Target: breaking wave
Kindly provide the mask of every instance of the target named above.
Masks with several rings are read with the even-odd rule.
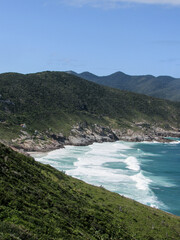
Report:
[[[136,200],[147,205],[165,210],[169,208],[162,202],[158,198],[158,197],[153,190],[152,186],[156,186],[156,189],[161,186],[168,187],[174,186],[168,182],[168,179],[164,179],[160,177],[154,176],[151,172],[143,169],[143,164],[147,164],[148,161],[152,161],[152,157],[158,156],[158,154],[154,154],[151,152],[144,152],[137,147],[138,143],[119,142],[121,141],[113,143],[95,143],[89,146],[81,147],[71,146],[67,146],[63,149],[56,150],[48,153],[47,155],[40,157],[36,156],[36,160],[51,165],[57,169],[66,171],[67,174],[82,180],[88,183],[98,186],[103,186],[107,189]]]

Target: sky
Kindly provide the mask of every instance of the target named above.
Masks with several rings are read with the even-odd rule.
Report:
[[[65,71],[72,70],[78,72],[89,71],[98,75],[107,75],[119,71],[132,75],[136,75],[151,74],[156,76],[163,75],[168,75],[180,78],[180,0],[0,0],[0,72],[13,72],[28,73],[44,71]]]

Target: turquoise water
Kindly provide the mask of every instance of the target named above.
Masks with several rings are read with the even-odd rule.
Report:
[[[120,141],[112,143],[95,143],[89,146],[82,147],[67,146],[63,149],[61,149],[50,152],[46,155],[36,155],[35,157],[37,161],[51,165],[59,170],[64,170],[67,174],[97,186],[102,186],[109,190],[113,191],[125,196],[136,200],[144,204],[164,210],[180,216],[180,141],[175,141],[171,143],[150,143],[146,142],[138,143],[130,143]]]

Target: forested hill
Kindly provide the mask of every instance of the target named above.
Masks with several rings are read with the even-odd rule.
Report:
[[[143,95],[118,90],[103,86],[97,84],[72,75],[64,72],[40,72],[42,73],[29,74],[25,75],[16,73],[10,73],[0,74],[0,128],[1,138],[13,138],[21,128],[20,125],[24,124],[27,126],[26,131],[33,132],[36,130],[41,131],[45,131],[50,128],[55,132],[63,132],[67,134],[74,123],[85,121],[90,124],[95,123],[99,123],[103,125],[119,128],[128,126],[129,128],[136,121],[144,121],[164,127],[174,126],[178,128],[179,120],[180,107],[178,103],[157,99]]]
[[[175,78],[168,76],[163,76],[155,77],[151,75],[130,76],[130,75],[125,74],[122,72],[117,72],[113,74],[106,76],[97,76],[89,72],[85,72],[78,74],[72,71],[68,72],[72,74],[83,78],[84,79],[98,83],[107,86],[120,89],[143,94],[164,99],[168,99],[174,101],[180,101],[180,78]]]
[[[0,145],[0,240],[48,240],[52,239],[73,240],[98,240],[103,239],[122,240],[157,240],[180,239],[180,218],[156,209],[148,207],[137,202],[108,191],[101,187],[92,186],[81,181],[68,176],[54,169],[48,165],[44,165],[37,162],[32,158],[19,154],[1,144]]]

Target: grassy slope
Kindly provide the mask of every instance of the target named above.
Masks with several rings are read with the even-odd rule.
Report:
[[[119,72],[106,76],[100,77],[95,75],[88,72],[86,72],[79,74],[72,72],[71,73],[90,81],[96,82],[96,83],[111,87],[134,92],[144,94],[155,97],[172,100],[173,101],[180,101],[180,79],[173,78],[168,76],[163,76],[155,77],[151,75],[133,76],[128,75],[121,72]]]
[[[131,239],[149,240],[158,239],[180,239],[180,218],[143,205],[134,201],[110,192],[102,188],[89,185],[81,181],[68,176],[54,169],[48,165],[44,165],[37,162],[32,158],[19,154],[0,144],[0,239],[4,240],[15,239],[33,240],[34,239],[42,240],[59,239],[75,240],[98,239],[113,239],[117,240],[124,239],[130,240]]]
[[[85,121],[89,123],[99,123],[105,125],[109,125],[113,122],[113,127],[125,127],[134,121],[140,121],[144,120],[164,126],[170,124],[178,127],[179,122],[180,104],[145,96],[102,86],[62,72],[41,72],[43,73],[30,74],[26,75],[13,73],[0,74],[0,131],[1,139],[11,139],[16,136],[18,131],[20,131],[20,124],[26,123],[28,132],[34,132],[34,130],[44,131],[50,128],[55,132],[63,132],[68,135],[68,132],[76,122]]]

